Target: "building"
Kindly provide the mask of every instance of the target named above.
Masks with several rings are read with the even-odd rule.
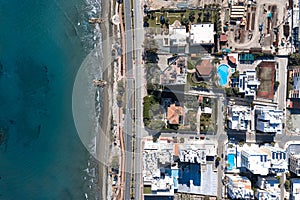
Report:
[[[174,105],[176,104],[172,104],[168,107],[167,112],[167,116],[168,124],[173,125],[177,125],[181,123],[182,123],[183,114],[184,112],[183,113],[183,108],[180,106]]]
[[[235,69],[237,66],[237,58],[236,60],[235,56],[232,55],[228,55],[227,60],[228,58],[228,64],[230,67]]]
[[[186,27],[181,25],[181,24],[178,20],[174,20],[176,21],[171,25],[169,25],[169,40],[165,40],[164,46],[186,46],[187,44],[187,38],[188,36],[186,32]]]
[[[300,179],[291,179],[291,187],[290,196],[290,200],[299,200],[300,198]]]
[[[231,12],[230,19],[233,21],[240,20],[244,17],[245,13],[245,7],[243,6],[242,6],[235,5],[231,6]]]
[[[260,80],[259,82],[256,76],[256,71],[254,70],[248,70],[242,74],[239,75],[239,93],[244,93],[246,97],[251,97],[255,98],[256,94],[257,89],[258,91],[258,87],[260,84]]]
[[[214,43],[214,36],[215,34],[214,29],[214,25],[212,24],[192,24],[190,27],[189,37],[190,45],[197,45],[201,44],[205,45],[205,44],[209,45],[213,45]]]
[[[297,155],[290,155],[290,160],[289,158],[290,165],[290,169],[289,169],[290,171],[298,176],[300,176],[300,154],[295,154]]]
[[[251,121],[251,112],[250,107],[246,106],[233,105],[229,105],[228,108],[228,127],[229,129],[240,130],[248,130],[250,121]]]
[[[217,196],[217,172],[214,168],[214,157],[216,154],[216,150],[217,144],[205,142],[203,143],[197,142],[199,143],[185,144],[178,144],[178,156],[179,160],[178,164],[179,168],[178,189],[177,191],[182,193],[203,194],[201,195]]]
[[[187,57],[185,56],[175,56],[168,59],[168,67],[164,69],[160,76],[160,84],[163,85],[181,85],[186,84],[187,80]]]
[[[271,165],[271,166],[269,169],[269,174],[271,174],[284,173],[288,171],[288,160],[286,151],[284,149],[277,147],[267,146],[264,146],[260,147],[260,150],[268,154],[268,160],[270,161]]]
[[[246,150],[242,150],[241,153],[241,167],[243,167],[250,171],[252,174],[263,175],[268,175],[269,173],[269,169],[271,166],[271,164],[269,160],[268,159],[268,154],[258,149],[248,149]]]
[[[213,64],[212,64],[210,59],[204,59],[200,61],[195,67],[196,71],[196,75],[197,79],[202,80],[209,80],[211,77],[213,68]]]
[[[144,191],[147,191],[145,195],[154,195],[173,196],[175,188],[174,179],[173,180],[172,175],[168,170],[166,173],[165,169],[159,166],[164,165],[171,164],[173,161],[173,145],[163,140],[158,143],[154,143],[151,141],[145,141],[144,145],[143,160],[143,173]]]
[[[227,35],[226,34],[222,34],[221,33],[220,38],[219,40],[221,45],[225,45],[227,42]]]
[[[281,134],[282,132],[282,126],[283,112],[282,110],[278,110],[274,108],[268,107],[264,107],[256,106],[255,110],[256,120],[256,130],[261,132],[268,133],[274,133]]]
[[[299,89],[300,91],[300,66],[294,66],[296,67],[292,67],[289,71],[289,77],[292,81],[293,88],[289,91],[289,98],[300,98]]]
[[[278,195],[277,193],[275,194],[271,192],[265,190],[257,189],[255,193],[255,199],[260,200],[278,200],[282,199],[280,197],[280,192]]]
[[[169,34],[167,35],[163,35],[162,42],[164,48],[161,50],[167,52],[174,54],[184,54],[186,50],[185,50],[187,45],[188,35],[188,34],[186,31],[186,27],[181,25],[181,23],[177,20],[175,20],[173,24],[169,25]]]
[[[160,137],[157,142],[153,142],[152,140],[144,141],[143,162],[143,175],[144,197],[158,197],[163,196],[173,198],[175,193],[179,192],[215,196],[217,195],[217,173],[214,169],[214,161],[208,161],[216,155],[216,150],[217,144],[209,141],[202,141],[196,140],[185,143],[175,143],[173,138],[164,138]]]
[[[253,198],[253,192],[251,188],[251,182],[247,177],[232,175],[226,175],[227,179],[228,179],[227,192],[231,200],[232,199],[242,199],[246,200],[249,199],[249,200]]]
[[[239,54],[239,62],[245,64],[249,63],[253,63],[255,59],[253,54]]]
[[[272,176],[268,176],[264,177],[262,176],[258,176],[257,186],[261,189],[259,189],[256,191],[255,196],[258,200],[264,200],[266,199],[271,200],[280,200],[281,195],[280,182],[276,177]]]
[[[270,146],[263,146],[259,148],[256,146],[251,147],[247,148],[243,148],[243,150],[241,150],[241,167],[245,168],[253,174],[262,175],[260,176],[265,176],[269,174],[274,174],[283,173],[288,171],[288,162],[287,158],[286,153],[283,149]]]

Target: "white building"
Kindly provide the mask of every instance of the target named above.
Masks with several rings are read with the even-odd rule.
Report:
[[[267,153],[268,155],[268,159],[271,163],[271,167],[269,169],[269,173],[274,174],[287,172],[288,170],[288,160],[286,152],[284,149],[277,147],[267,146],[263,146],[259,149],[262,151]]]
[[[169,25],[169,34],[168,36],[164,38],[163,42],[164,46],[181,46],[183,47],[187,45],[187,39],[188,35],[186,32],[186,27],[181,25],[181,23],[177,20],[175,20],[175,22],[173,24]]]
[[[289,76],[293,81],[293,89],[289,91],[289,98],[300,98],[299,89],[300,91],[300,66],[296,66],[294,67],[292,68],[294,69],[289,70]]]
[[[260,83],[257,78],[256,75],[256,71],[254,70],[248,70],[242,74],[239,75],[239,93],[244,93],[246,97],[253,97],[253,99],[256,95],[256,92]]]
[[[196,145],[181,145],[181,148],[179,148],[179,158],[180,162],[195,163],[207,164],[206,163],[206,150],[200,147],[201,148],[194,146]]]
[[[250,171],[251,173],[260,175],[265,176],[269,174],[274,174],[286,172],[288,171],[288,162],[287,158],[286,153],[283,149],[270,146],[263,146],[259,148],[255,147],[251,147],[243,149],[241,152],[241,167],[244,167]]]
[[[231,200],[232,199],[243,199],[247,200],[248,199],[252,199],[253,195],[253,192],[251,188],[251,181],[246,177],[239,176],[233,175],[226,175],[228,179],[227,192]]]
[[[189,37],[191,45],[204,44],[213,44],[214,42],[214,36],[215,34],[214,29],[214,25],[212,24],[192,24],[190,27],[190,33]]]
[[[256,174],[264,175],[268,175],[271,164],[269,160],[268,162],[268,154],[258,149],[248,149],[246,150],[242,150],[241,153],[241,167],[244,167],[250,171],[251,173]]]
[[[143,161],[143,185],[146,192],[143,196],[168,196],[173,197],[176,192],[199,194],[213,196],[217,196],[217,173],[214,168],[213,163],[206,163],[206,158],[209,156],[213,158],[215,157],[216,153],[217,144],[211,141],[195,140],[191,140],[184,143],[174,143],[174,139],[171,137],[160,137],[156,143],[150,140],[144,142]]]
[[[273,176],[265,177],[259,176],[258,178],[257,185],[260,189],[257,190],[255,194],[255,197],[259,200],[266,200],[264,199],[273,200],[280,200],[281,192],[280,186],[280,182],[277,178]]]
[[[300,154],[296,154],[298,155],[290,155],[290,171],[292,172],[298,176],[300,176]]]
[[[228,106],[228,126],[230,129],[241,130],[248,130],[249,126],[248,126],[251,119],[251,114],[250,107],[246,106],[245,106],[232,105]]]
[[[281,134],[282,132],[282,126],[283,112],[282,110],[278,110],[270,107],[264,107],[256,106],[255,111],[257,117],[256,120],[256,130],[266,133],[276,133]]]
[[[300,179],[291,179],[291,187],[290,196],[290,200],[299,200],[300,198]]]
[[[277,193],[275,194],[271,192],[265,190],[257,189],[255,193],[255,199],[260,200],[280,200],[280,192],[278,195]]]

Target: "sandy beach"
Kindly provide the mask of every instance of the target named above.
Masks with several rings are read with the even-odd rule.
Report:
[[[97,142],[97,149],[98,159],[107,161],[109,158],[109,147],[111,142],[106,142],[110,137],[111,132],[110,129],[112,113],[111,111],[112,107],[112,93],[113,77],[112,75],[113,71],[111,66],[110,68],[111,62],[111,42],[110,38],[111,32],[110,22],[111,14],[111,1],[102,1],[102,13],[101,17],[105,20],[103,24],[101,24],[102,39],[103,43],[102,44],[104,63],[104,67],[105,71],[103,73],[103,79],[110,83],[104,88],[103,93],[103,97],[101,101],[102,108],[101,119],[101,126],[103,131],[105,135],[104,138],[99,138]],[[109,183],[107,181],[108,167],[103,163],[99,162],[99,178],[98,182],[100,189],[100,199],[107,199],[107,188]]]

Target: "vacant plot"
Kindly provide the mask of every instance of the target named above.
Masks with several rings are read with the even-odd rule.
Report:
[[[261,82],[259,87],[258,90],[257,96],[261,98],[273,99],[274,97],[274,88],[275,70],[275,62],[263,62],[257,67],[258,77],[260,81]]]

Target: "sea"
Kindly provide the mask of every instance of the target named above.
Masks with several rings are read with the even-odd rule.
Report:
[[[0,133],[0,200],[58,200],[99,199],[98,193],[100,188],[97,184],[97,163],[82,143],[76,129],[72,113],[72,92],[75,79],[82,62],[85,58],[101,40],[101,31],[88,24],[88,18],[93,17],[99,17],[101,13],[101,0],[0,0]]]

